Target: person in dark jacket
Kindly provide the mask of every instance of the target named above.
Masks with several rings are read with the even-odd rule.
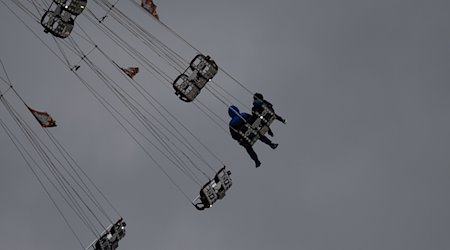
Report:
[[[286,119],[283,118],[277,114],[275,112],[273,108],[273,105],[268,101],[264,99],[263,95],[259,93],[255,93],[253,96],[253,103],[252,112],[254,112],[261,113],[263,110],[263,105],[265,105],[274,112],[275,115],[275,119],[283,123],[284,124],[286,124]],[[270,128],[269,127],[268,133],[271,137],[272,136],[274,135]]]
[[[261,164],[256,153],[250,144],[244,140],[243,136],[240,135],[239,132],[243,126],[247,123],[251,123],[254,119],[250,114],[246,113],[240,113],[239,109],[235,106],[229,106],[228,113],[232,120],[229,123],[229,127],[232,138],[238,141],[240,145],[244,147],[250,156],[252,160],[254,160],[256,168],[260,166]],[[279,145],[276,143],[274,143],[264,135],[259,136],[259,140],[270,146],[273,150]]]

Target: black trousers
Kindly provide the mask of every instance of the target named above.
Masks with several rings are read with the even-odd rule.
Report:
[[[251,159],[255,161],[255,163],[259,161],[258,157],[256,153],[253,149],[252,145],[248,144],[244,145],[241,145],[244,147],[251,158]],[[270,139],[269,139],[265,136],[260,136],[259,140],[268,145],[271,145],[272,143]]]
[[[275,115],[275,119],[279,121],[283,122],[284,119],[280,116],[276,114]]]

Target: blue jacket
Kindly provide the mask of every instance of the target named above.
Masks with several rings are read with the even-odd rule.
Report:
[[[228,112],[229,116],[231,117],[231,121],[229,123],[230,131],[231,135],[235,140],[239,140],[242,139],[241,135],[236,131],[238,131],[244,126],[246,122],[248,122],[251,117],[251,115],[247,113],[240,113],[239,109],[235,106],[233,105],[229,107]]]

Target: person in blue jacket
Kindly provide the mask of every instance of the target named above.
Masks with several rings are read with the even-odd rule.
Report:
[[[252,160],[254,160],[256,168],[260,166],[261,164],[256,153],[250,144],[244,140],[243,136],[240,135],[239,132],[243,126],[247,123],[253,123],[253,118],[251,114],[245,113],[240,113],[239,109],[233,105],[228,108],[228,113],[232,120],[229,123],[229,127],[232,138],[238,141],[240,145],[244,147],[250,156]],[[259,136],[259,140],[270,146],[273,150],[279,145],[276,143],[274,143],[264,135]]]

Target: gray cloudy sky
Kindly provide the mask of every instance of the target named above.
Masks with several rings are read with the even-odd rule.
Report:
[[[2,5],[0,9],[1,56],[17,89],[29,104],[52,114],[60,125],[53,132],[105,192],[128,222],[127,237],[120,242],[120,249],[249,250],[295,249],[308,250],[398,250],[449,249],[450,215],[449,181],[450,167],[450,111],[450,48],[450,2],[446,0],[302,0],[258,0],[225,1],[213,0],[158,0],[157,4],[161,20],[235,76],[251,90],[261,92],[274,103],[276,110],[288,120],[288,124],[274,123],[275,141],[281,144],[275,152],[260,142],[254,147],[264,164],[257,170],[244,150],[209,121],[182,103],[167,88],[155,92],[172,112],[179,114],[193,131],[222,158],[232,171],[234,183],[227,196],[212,209],[200,213],[191,207],[137,146],[120,128],[71,73],[64,69],[53,55]],[[4,225],[0,229],[0,249],[18,250],[79,249],[77,243],[5,134],[0,131],[0,218]],[[119,6],[142,22],[155,23],[126,1],[122,0]],[[201,98],[227,119],[226,108],[205,91]],[[244,93],[230,81],[222,81],[244,102],[251,102],[251,96]],[[1,107],[0,114],[2,119],[8,115]],[[165,36],[162,30],[155,31],[155,35]],[[148,85],[162,85],[153,80]],[[180,51],[189,55],[193,51]],[[40,26],[32,24],[40,32]]]

